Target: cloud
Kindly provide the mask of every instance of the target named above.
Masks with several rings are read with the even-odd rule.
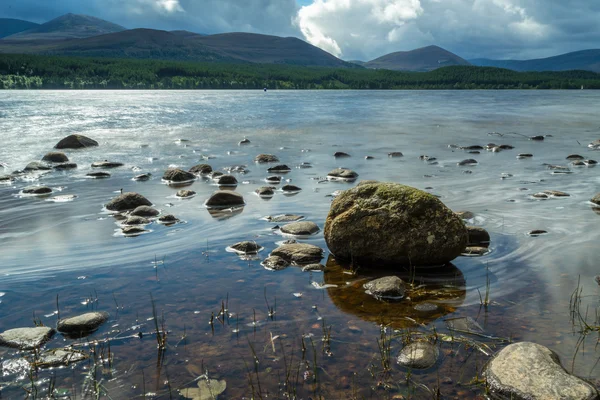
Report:
[[[298,12],[295,22],[307,41],[345,59],[357,59],[369,60],[393,51],[409,50],[433,44],[442,46],[467,58],[486,56],[494,57],[547,56],[562,51],[570,51],[575,47],[582,48],[597,47],[600,36],[600,2],[577,0],[570,2],[547,0],[542,4],[539,0],[314,0],[312,4],[302,7]],[[575,20],[586,25],[590,39],[575,43],[568,38],[577,28]]]

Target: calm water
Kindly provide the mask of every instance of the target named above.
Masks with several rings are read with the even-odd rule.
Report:
[[[32,325],[32,315],[53,327],[58,294],[61,317],[96,309],[111,312],[111,319],[92,338],[112,337],[153,331],[151,293],[171,335],[164,359],[157,356],[155,338],[115,340],[111,345],[115,363],[98,375],[104,392],[113,398],[177,396],[177,388],[195,386],[194,379],[208,371],[209,377],[228,381],[224,398],[250,398],[256,381],[252,349],[260,360],[258,372],[264,392],[277,399],[286,370],[299,371],[298,398],[321,395],[327,398],[385,398],[400,394],[429,398],[426,391],[405,386],[406,371],[394,364],[402,343],[399,337],[392,340],[392,372],[382,374],[379,348],[380,322],[401,330],[413,324],[399,322],[404,314],[425,324],[412,331],[445,330],[444,319],[467,316],[476,319],[489,336],[535,341],[556,350],[567,369],[592,380],[599,375],[600,350],[594,348],[595,338],[586,337],[574,358],[579,337],[569,322],[569,299],[580,279],[590,316],[599,304],[599,289],[593,277],[598,274],[599,215],[593,212],[588,200],[600,190],[600,168],[571,168],[573,174],[553,174],[543,164],[569,165],[566,156],[575,152],[594,160],[600,155],[585,146],[600,137],[599,93],[591,91],[281,92],[202,91],[186,92],[5,92],[0,92],[1,161],[7,174],[39,159],[67,134],[82,133],[99,141],[99,148],[66,152],[78,170],[23,177],[9,185],[0,185],[0,330]],[[378,274],[348,276],[330,259],[328,271],[308,273],[294,267],[275,272],[260,267],[260,260],[243,260],[223,249],[240,240],[255,240],[265,247],[261,259],[281,240],[263,216],[297,212],[322,227],[331,203],[330,193],[354,184],[321,182],[329,170],[339,166],[355,169],[361,178],[398,182],[431,191],[452,209],[475,212],[474,224],[486,228],[492,236],[491,253],[481,258],[456,258],[452,275],[439,280],[423,275],[418,278],[448,292],[436,300],[440,311],[430,315],[416,315],[398,305],[373,305],[360,289],[361,282]],[[187,169],[202,161],[219,170],[232,165],[246,165],[250,172],[237,177],[247,205],[240,214],[214,219],[202,204],[217,187],[202,178],[189,187],[198,195],[185,201],[173,197],[177,190],[161,183],[160,176],[169,165]],[[442,360],[436,370],[412,375],[413,382],[434,386],[440,376],[443,397],[472,398],[483,396],[482,386],[468,385],[487,358],[482,353],[457,344],[442,345]],[[149,225],[150,233],[132,238],[120,237],[118,222],[101,208],[122,189],[142,193],[164,213],[172,213],[184,222],[171,226]],[[291,198],[278,193],[268,202],[253,194],[254,189],[265,184],[266,166],[252,163],[258,153],[272,153],[294,169],[284,177],[304,190]],[[86,362],[60,370],[39,372],[37,383],[46,389],[51,376],[74,397],[81,398],[91,364]],[[34,184],[47,184],[59,194],[74,194],[79,197],[69,202],[18,196],[21,188]],[[5,371],[0,387],[7,398],[20,398],[30,378]],[[92,162],[105,159],[126,163],[102,181],[84,178]],[[471,155],[447,145],[484,145],[490,142],[513,145],[516,149]],[[571,197],[533,200],[531,194],[548,189],[568,192]],[[224,301],[232,317],[209,326],[211,313],[217,316]],[[479,304],[488,280],[491,305],[485,310]],[[145,171],[154,174],[149,182],[135,182],[130,178]],[[61,347],[72,342],[57,335],[46,347]],[[480,164],[470,168],[456,166],[464,158],[476,158]],[[322,233],[304,241],[326,248]],[[525,233],[533,229],[546,229],[549,234],[532,238]],[[430,165],[419,160],[422,153],[437,158],[438,164]],[[268,317],[265,298],[277,308],[274,320]],[[18,357],[13,350],[0,349],[3,361]],[[530,141],[521,135],[550,135],[542,142]],[[331,326],[331,341],[322,341],[324,327]],[[334,159],[334,151],[348,152],[352,158]],[[517,153],[533,153],[533,159],[516,160]],[[402,151],[404,158],[387,158],[389,151]],[[502,346],[497,341],[474,336],[491,346]],[[313,164],[311,169],[293,168],[304,161]],[[312,379],[316,355],[318,389]],[[252,140],[249,146],[236,145],[245,136]],[[325,290],[315,287],[323,283],[338,284]],[[249,384],[245,360],[255,382]],[[301,361],[304,340],[307,360]]]

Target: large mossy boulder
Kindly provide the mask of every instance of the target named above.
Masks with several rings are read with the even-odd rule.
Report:
[[[484,373],[485,378],[492,394],[516,400],[551,399],[595,400],[599,398],[597,390],[585,381],[567,372],[561,365],[558,356],[551,350],[539,344],[528,342],[522,342],[509,345],[496,354],[486,367]]]
[[[344,191],[334,199],[325,223],[324,234],[329,249],[338,259],[356,262],[363,266],[416,266],[445,264],[460,255],[466,246],[468,239],[466,227],[460,218],[437,198],[430,194],[412,187],[394,183],[385,183],[369,181],[360,184],[354,188]]]
[[[107,210],[114,211],[126,211],[133,210],[140,206],[150,206],[153,204],[143,196],[137,193],[133,192],[126,192],[114,198],[105,206]]]
[[[77,149],[89,147],[93,147],[98,146],[98,142],[90,138],[83,135],[69,135],[57,143],[54,147],[57,149]]]

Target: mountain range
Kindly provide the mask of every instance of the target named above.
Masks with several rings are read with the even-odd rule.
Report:
[[[211,62],[282,64],[335,67],[384,69],[406,71],[430,71],[444,66],[461,65],[489,66],[522,71],[556,71],[577,69],[600,72],[600,50],[585,50],[542,59],[530,60],[503,60],[481,59],[466,60],[438,46],[429,46],[409,51],[401,51],[388,54],[367,62],[359,61],[346,62],[297,38],[273,36],[249,33],[230,33],[206,35],[185,31],[167,31],[151,29],[130,29],[92,16],[67,14],[40,25],[28,21],[9,19],[0,19],[0,53],[34,54],[95,57],[177,60]]]

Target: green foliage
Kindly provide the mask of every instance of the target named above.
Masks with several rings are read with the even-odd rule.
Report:
[[[272,89],[578,89],[583,86],[587,89],[600,89],[600,74],[584,71],[544,72],[522,72],[490,67],[458,66],[445,67],[429,72],[403,72],[386,70],[352,69],[271,64],[237,64],[182,62],[175,61],[93,58],[0,54],[0,89],[261,89],[265,87]]]

